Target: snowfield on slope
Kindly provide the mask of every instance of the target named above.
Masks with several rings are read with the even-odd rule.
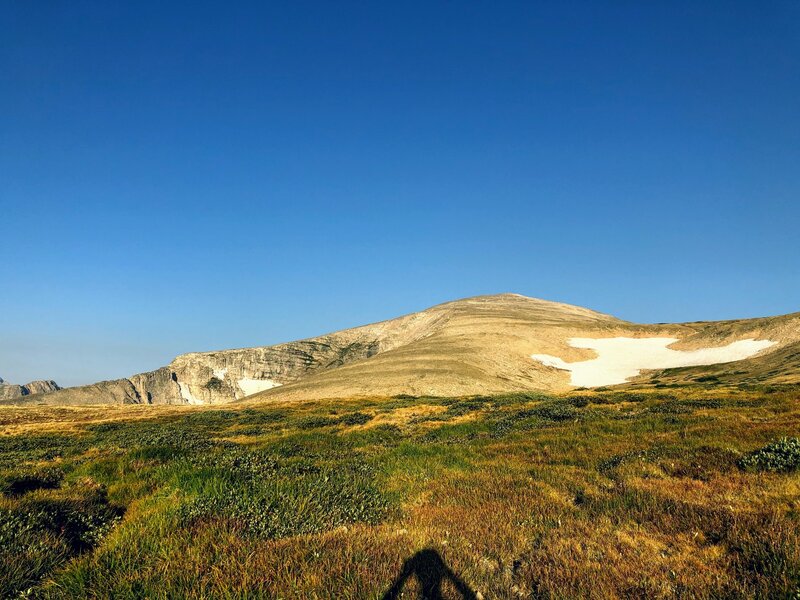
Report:
[[[585,348],[595,350],[599,356],[591,360],[569,363],[558,357],[545,354],[534,354],[530,357],[547,366],[569,371],[571,375],[571,384],[578,387],[593,387],[623,383],[643,370],[696,366],[732,362],[748,358],[778,343],[767,340],[744,339],[721,347],[685,351],[669,349],[668,346],[678,341],[678,338],[660,337],[644,338],[617,337],[596,339],[592,338],[573,338],[569,340],[570,345],[576,348]]]
[[[282,384],[269,379],[263,379],[241,378],[237,382],[245,397],[253,394],[280,386]]]

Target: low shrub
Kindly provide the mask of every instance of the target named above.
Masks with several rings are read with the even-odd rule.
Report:
[[[45,467],[33,470],[17,470],[6,473],[0,476],[0,492],[10,496],[16,496],[40,489],[53,489],[59,487],[64,475],[64,471],[57,467]]]
[[[211,429],[218,429],[232,424],[239,418],[240,414],[238,411],[215,409],[211,410],[205,409],[190,413],[182,417],[173,424],[191,425],[195,427],[201,427]],[[219,379],[219,384],[213,384],[207,389],[218,390],[224,384]]]
[[[357,522],[375,524],[383,520],[390,508],[389,499],[375,486],[373,469],[365,463],[355,460],[349,460],[337,464],[319,465],[312,469],[302,470],[295,469],[287,470],[273,463],[262,465],[257,461],[253,463],[245,462],[237,466],[239,472],[259,472],[259,477],[249,480],[239,480],[237,487],[226,487],[215,493],[203,494],[182,506],[179,514],[183,526],[193,526],[212,521],[223,521],[251,536],[271,539],[330,530],[338,526]]]
[[[0,467],[6,466],[10,468],[17,468],[21,463],[30,462],[48,461],[77,454],[86,449],[88,445],[86,439],[74,436],[51,434],[42,434],[40,435],[19,435],[4,437],[0,437]]]
[[[237,422],[241,424],[254,425],[258,425],[278,423],[286,420],[286,413],[282,410],[246,409],[239,413]]]
[[[11,508],[0,508],[0,573],[0,598],[17,597],[47,574],[73,557],[96,547],[121,517],[122,511],[108,503],[105,488],[88,485],[71,491],[81,495],[75,498],[23,498]]]
[[[346,425],[352,426],[365,424],[374,418],[373,416],[365,413],[359,412],[355,412],[353,413],[349,413],[340,417],[339,422]]]
[[[617,392],[611,395],[614,401],[618,403],[622,402],[626,402],[635,403],[644,402],[652,397],[645,393],[627,392]]]
[[[156,422],[138,423],[119,423],[103,424],[86,427],[93,435],[92,443],[99,446],[114,446],[124,449],[133,449],[156,446],[161,447],[175,454],[181,454],[206,451],[213,447],[214,443],[205,431],[186,425],[197,425],[199,420],[206,419],[219,420],[228,418],[220,411],[206,411],[187,416],[187,422],[181,423],[160,423]]]
[[[408,437],[408,434],[396,424],[388,424],[384,423],[372,427],[360,430],[356,430],[348,434],[347,439],[352,440],[361,445],[373,446],[379,448],[388,448],[397,446]]]
[[[335,425],[339,424],[339,419],[334,417],[314,415],[308,416],[299,419],[296,423],[297,427],[301,429],[313,429]]]
[[[741,468],[747,470],[781,472],[788,472],[800,470],[800,438],[792,438],[784,437],[742,457],[739,462]]]
[[[550,401],[527,411],[532,415],[544,419],[544,420],[558,422],[576,419],[577,415],[574,404],[569,401]]]
[[[582,408],[588,406],[589,402],[590,402],[589,398],[582,396],[571,397],[565,400],[572,406],[578,408]]]

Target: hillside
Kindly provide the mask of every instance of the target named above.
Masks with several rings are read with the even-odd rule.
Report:
[[[800,314],[745,320],[642,325],[583,308],[509,293],[454,301],[391,320],[298,341],[264,347],[185,354],[160,369],[126,378],[25,398],[29,402],[55,404],[129,403],[160,404],[212,404],[244,399],[263,401],[409,394],[447,396],[533,390],[557,392],[580,386],[595,387],[632,381],[648,385],[691,382],[708,372],[730,383],[788,383],[800,381],[796,346],[800,341]],[[610,367],[619,371],[612,377],[606,372]]]
[[[254,396],[252,400],[340,397],[355,395],[464,395],[529,390],[557,392],[573,388],[568,371],[532,359],[532,355],[557,357],[568,363],[588,361],[598,356],[592,349],[575,347],[569,343],[572,338],[675,338],[672,348],[687,352],[720,347],[750,339],[775,343],[757,354],[767,365],[775,352],[800,340],[800,315],[739,321],[674,324],[640,325],[578,307],[510,294],[463,299],[431,309],[448,315],[430,335],[370,359],[311,376],[301,381]],[[748,380],[753,363],[748,360],[736,361],[740,381]]]

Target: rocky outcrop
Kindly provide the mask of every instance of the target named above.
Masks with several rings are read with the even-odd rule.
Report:
[[[77,405],[100,404],[130,404],[141,403],[137,393],[130,380],[126,379],[117,379],[119,380],[104,381],[88,385],[61,389],[50,393],[27,396],[22,401],[32,404]]]
[[[299,381],[312,373],[328,370],[365,359],[431,334],[445,318],[444,313],[422,312],[375,324],[299,341],[264,347],[184,354],[178,357],[167,366],[126,378],[70,388],[30,398],[31,402],[51,404],[211,404],[228,402],[279,386]]]
[[[55,381],[49,380],[36,380],[23,385],[11,384],[0,378],[0,399],[5,401],[12,400],[26,396],[38,394],[44,394],[56,391],[61,389]]]

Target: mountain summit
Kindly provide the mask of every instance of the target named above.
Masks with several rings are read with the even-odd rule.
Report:
[[[500,294],[458,300],[390,320],[298,341],[264,347],[184,354],[160,369],[123,379],[66,389],[29,399],[49,403],[143,403],[198,404],[227,402],[247,397],[255,400],[397,395],[401,394],[449,396],[496,393],[523,390],[564,391],[574,387],[627,383],[690,382],[703,377],[721,381],[778,383],[800,380],[800,313],[776,317],[728,321],[646,325],[633,323],[581,307],[512,294]]]

